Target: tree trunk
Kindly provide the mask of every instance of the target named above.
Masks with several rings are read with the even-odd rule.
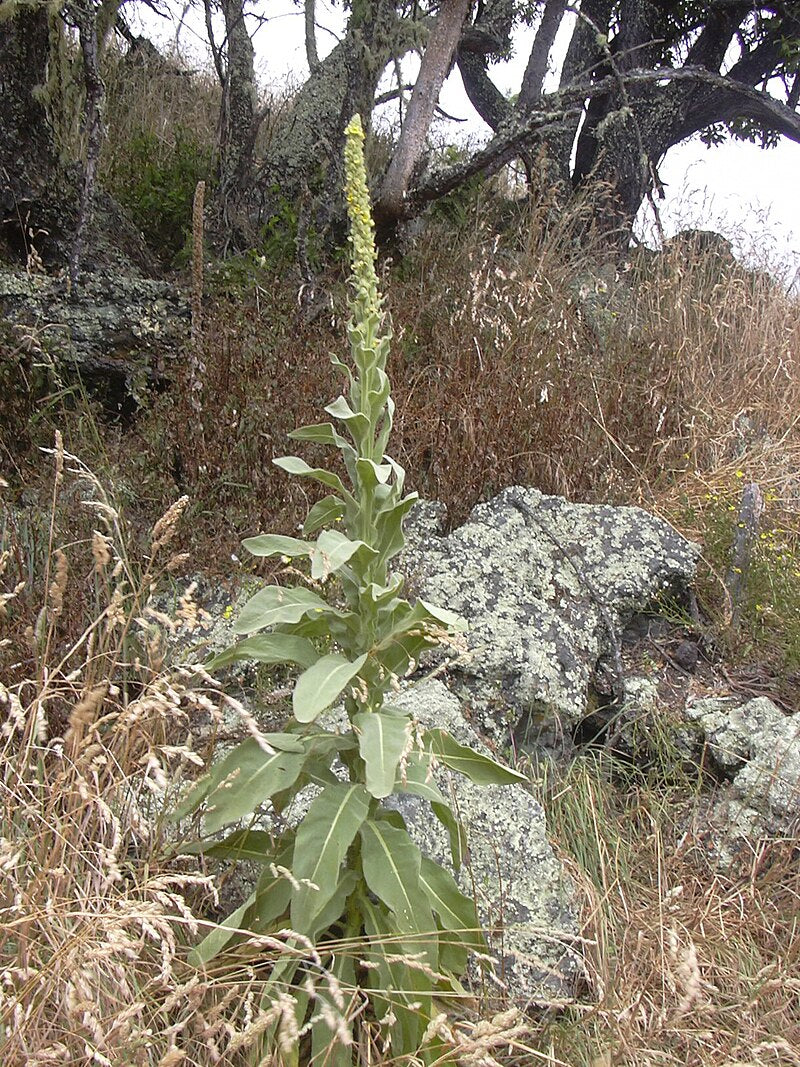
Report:
[[[247,204],[253,184],[253,155],[258,125],[253,46],[245,20],[243,0],[223,0],[222,7],[226,34],[225,49],[226,61],[223,65],[218,54],[215,60],[223,76],[221,108],[219,126],[219,182],[215,200],[214,212],[218,238],[224,250],[230,246],[243,247],[251,242],[251,229],[247,215]]]
[[[369,125],[378,82],[390,58],[406,50],[411,41],[413,23],[409,20],[398,20],[394,0],[361,0],[353,4],[345,37],[324,60],[320,61],[297,95],[273,134],[268,152],[260,168],[258,179],[261,194],[260,217],[264,223],[283,205],[309,199],[317,232],[326,234],[343,220],[341,153],[345,126],[354,113],[361,113],[365,126]]]
[[[60,164],[44,99],[51,42],[50,16],[46,5],[28,6],[19,5],[12,17],[0,21],[0,216],[0,240],[9,259],[31,265],[39,257],[45,263],[64,262],[68,254],[69,237],[75,225],[77,202],[75,185],[68,181]]]
[[[462,27],[470,8],[471,0],[444,0],[430,34],[396,149],[384,179],[380,197],[376,206],[376,218],[379,224],[390,224],[400,219],[404,211],[404,204],[412,171],[422,154],[441,88],[449,69]]]

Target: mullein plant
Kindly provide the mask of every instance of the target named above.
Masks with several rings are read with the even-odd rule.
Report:
[[[267,981],[265,998],[293,989],[298,1031],[310,1035],[312,1062],[350,1066],[355,1054],[354,1018],[370,1021],[394,1060],[415,1055],[430,1063],[443,1053],[433,1033],[434,998],[458,993],[469,953],[486,951],[474,903],[460,891],[452,875],[419,851],[400,813],[382,803],[394,793],[423,797],[449,833],[454,867],[460,862],[464,834],[431,772],[438,763],[469,776],[474,782],[507,784],[523,781],[522,776],[465,747],[441,729],[423,729],[392,701],[402,679],[415,671],[421,653],[445,642],[465,626],[456,615],[427,603],[402,599],[403,580],[390,566],[404,546],[403,522],[418,496],[404,493],[405,470],[386,454],[394,412],[386,366],[391,334],[382,311],[360,118],[355,116],[346,129],[345,180],[352,260],[348,364],[332,356],[346,383],[346,391],[324,409],[332,420],[296,429],[290,437],[339,449],[346,477],[291,456],[273,461],[291,475],[321,482],[330,492],[310,508],[300,538],[266,534],[243,541],[252,555],[307,560],[309,581],[296,587],[270,585],[256,593],[243,609],[234,629],[243,639],[210,661],[214,671],[241,659],[299,668],[292,696],[292,718],[283,731],[250,738],[227,755],[189,792],[178,815],[201,809],[207,836],[252,817],[264,805],[283,813],[302,790],[314,785],[317,793],[299,824],[279,834],[240,827],[221,840],[206,839],[191,850],[226,859],[255,861],[263,870],[249,899],[194,950],[195,961],[203,965],[242,938],[242,929],[263,936],[290,929],[289,939]],[[330,989],[347,990],[349,1002],[362,1008],[333,1020]],[[327,729],[319,719],[336,704],[344,705],[347,728]],[[283,1041],[282,1063],[297,1062],[299,1041],[288,1049]]]

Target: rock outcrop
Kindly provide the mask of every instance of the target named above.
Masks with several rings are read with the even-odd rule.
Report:
[[[0,268],[0,320],[35,332],[40,348],[47,353],[56,372],[68,380],[77,372],[85,386],[99,391],[107,406],[113,410],[127,403],[148,383],[165,374],[188,337],[189,305],[171,283],[103,270],[82,276],[80,286],[69,295],[63,278]]]
[[[699,550],[666,523],[638,508],[577,504],[530,489],[508,488],[490,502],[476,506],[466,524],[444,538],[419,529],[402,563],[419,595],[462,615],[468,622],[469,660],[455,665],[448,675],[448,685],[470,704],[477,729],[507,745],[511,731],[522,744],[532,743],[544,732],[551,737],[554,728],[572,729],[585,715],[594,673],[602,661],[619,676],[620,634],[626,622],[666,590],[685,591],[693,579]],[[622,677],[617,678],[620,697],[625,689]]]
[[[703,829],[698,835],[715,856],[723,869],[730,871],[751,867],[765,840],[796,839],[800,826],[800,712],[788,716],[766,697],[742,703],[728,698],[708,698],[687,704],[686,717],[699,731],[707,760],[714,771],[730,784],[712,798],[703,815]]]

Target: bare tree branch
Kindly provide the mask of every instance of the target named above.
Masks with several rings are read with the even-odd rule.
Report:
[[[398,144],[384,179],[380,196],[376,205],[376,215],[384,222],[400,218],[403,213],[403,204],[412,171],[423,150],[440,91],[450,66],[455,48],[472,0],[443,0],[438,16],[432,28],[422,60],[419,74],[409,104]]]
[[[540,25],[535,36],[519,93],[519,105],[526,108],[533,104],[542,94],[544,81],[547,71],[548,60],[560,25],[566,9],[566,0],[547,0]]]

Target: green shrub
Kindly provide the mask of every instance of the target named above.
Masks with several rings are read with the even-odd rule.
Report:
[[[165,263],[172,263],[182,250],[191,228],[193,195],[198,181],[211,182],[213,159],[210,149],[194,138],[190,132],[179,127],[173,132],[174,142],[166,144],[152,132],[141,130],[132,136],[125,154],[111,171],[108,180],[110,191],[128,211],[134,224],[141,230],[149,246]]]
[[[442,729],[424,730],[391,701],[400,679],[412,672],[422,652],[444,642],[463,625],[456,615],[421,601],[411,604],[400,596],[403,582],[389,567],[404,545],[403,522],[417,495],[403,495],[405,470],[385,453],[395,412],[385,367],[391,336],[384,325],[375,267],[375,248],[363,157],[363,133],[358,116],[348,126],[345,154],[353,265],[350,335],[352,366],[332,357],[347,382],[347,392],[324,409],[335,420],[293,430],[293,439],[335,446],[341,455],[346,477],[289,456],[274,462],[293,476],[316,480],[332,491],[310,509],[303,528],[305,539],[267,534],[245,540],[245,547],[257,557],[284,556],[310,563],[308,584],[291,588],[269,585],[247,602],[234,628],[244,639],[210,661],[212,671],[241,659],[293,664],[301,669],[292,694],[293,719],[281,733],[255,734],[223,759],[190,792],[178,812],[179,817],[204,806],[206,832],[212,834],[251,815],[268,800],[277,812],[285,811],[308,784],[320,790],[298,825],[274,836],[254,828],[236,830],[222,841],[203,841],[192,849],[225,859],[253,859],[263,871],[250,898],[194,950],[197,963],[206,964],[245,930],[286,942],[265,984],[262,1006],[277,1011],[264,1042],[275,1041],[285,1063],[297,1063],[297,1042],[289,1048],[278,1008],[292,989],[295,1035],[309,1025],[312,1061],[351,1065],[357,1028],[371,1022],[395,1061],[414,1054],[430,1064],[442,1054],[441,1039],[433,1034],[434,996],[458,993],[469,952],[486,950],[473,901],[461,893],[452,875],[419,852],[400,813],[382,804],[391,794],[412,794],[427,800],[449,833],[456,867],[461,853],[463,832],[431,774],[436,762],[468,775],[474,782],[512,784],[524,777],[462,746]],[[341,732],[320,725],[320,717],[340,701],[344,704],[348,727]],[[341,775],[331,770],[337,757]]]

